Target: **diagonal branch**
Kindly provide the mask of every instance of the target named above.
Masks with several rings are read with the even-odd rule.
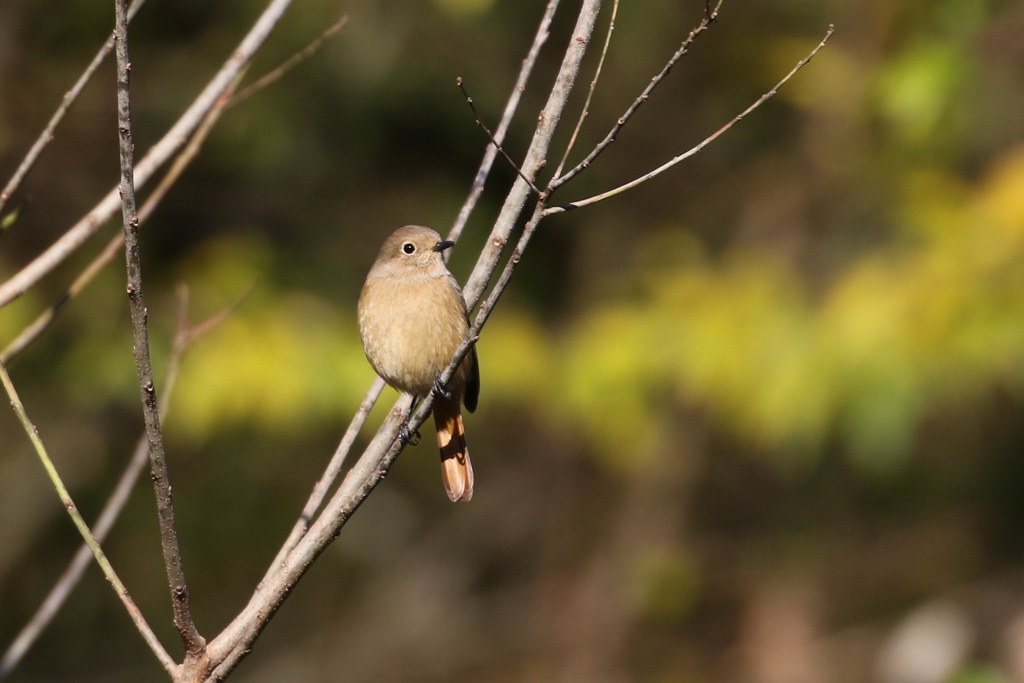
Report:
[[[575,83],[583,56],[589,43],[601,3],[596,0],[585,0],[582,7],[568,47],[548,99],[540,114],[533,138],[520,168],[526,177],[535,180],[539,172],[547,161],[547,155],[554,132],[564,111],[567,99]],[[530,191],[529,185],[521,177],[516,180],[508,194],[490,235],[464,288],[464,294],[468,307],[472,310],[480,300],[503,249],[524,207]]]
[[[320,49],[324,42],[338,33],[347,22],[347,16],[343,16],[307,46],[273,70],[242,90],[236,92],[236,88],[247,68],[243,68],[228,88],[217,98],[212,107],[205,115],[186,146],[176,157],[170,168],[139,210],[139,225],[145,224],[170,189],[195,157],[225,109],[235,105],[278,80],[286,73]],[[120,253],[124,238],[123,232],[119,232],[74,280],[49,308],[42,312],[13,340],[0,353],[0,360],[7,362],[23,350],[45,330],[64,306],[77,295]],[[129,21],[133,10],[145,0],[137,0],[129,9]]]
[[[604,65],[614,30],[620,0],[614,0],[605,39],[597,66],[579,117],[561,158],[552,177],[557,179],[560,175],[574,146],[584,122],[588,115],[591,102]]]
[[[13,194],[38,160],[44,150],[54,138],[54,132],[74,102],[113,48],[115,37],[111,34],[75,83],[63,97],[61,102],[44,129],[35,141],[4,188],[0,192],[0,215]],[[134,0],[128,10],[128,19],[130,23],[146,0]]]
[[[247,605],[224,631],[211,641],[208,651],[212,669],[207,681],[220,681],[230,674],[315,559],[340,532],[343,526],[373,488],[383,479],[404,446],[397,436],[410,397],[404,395],[393,407],[379,430],[345,477],[319,516],[310,523],[306,532],[300,536],[291,551],[282,550]],[[519,240],[487,298],[482,300],[482,291],[497,268],[504,245],[529,196],[529,184],[521,177],[516,180],[465,289],[467,304],[479,307],[469,334],[439,379],[442,384],[450,379],[464,356],[472,346],[513,274],[527,245],[542,220],[555,211],[546,207],[544,195],[536,204]],[[554,86],[541,116],[522,169],[527,178],[533,179],[546,161],[552,136],[578,72],[583,52],[588,44],[600,5],[599,0],[591,0],[584,3]],[[408,421],[408,428],[416,429],[430,413],[433,397],[428,395],[417,407]],[[713,18],[709,3],[708,15]]]
[[[124,231],[116,234],[101,251],[57,298],[51,306],[42,312],[11,341],[0,353],[0,360],[8,362],[41,335],[67,303],[84,290],[107,265],[120,253],[124,243]],[[213,108],[207,113],[198,129],[190,139],[188,144],[178,155],[165,175],[144,202],[138,213],[139,224],[144,225],[170,189],[195,157],[226,107],[233,103],[231,96],[239,79],[237,78],[216,102]]]
[[[146,305],[144,300],[133,169],[134,163],[130,108],[130,60],[128,50],[127,0],[115,0],[116,25],[115,34],[115,52],[117,64],[117,102],[120,163],[120,190],[125,239],[129,301],[133,332],[133,349],[140,387],[153,482],[156,495],[162,547],[172,598],[174,621],[190,658],[198,656],[204,649],[205,641],[197,631],[191,616],[188,591],[181,560],[175,524],[171,489],[164,450],[149,344]]]
[[[385,385],[384,381],[378,377],[374,381],[353,417],[324,473],[314,486],[309,498],[301,514],[268,570],[268,577],[279,569],[285,560],[308,530],[330,489],[336,481],[353,446],[356,439]]]
[[[4,679],[17,665],[56,615],[90,564],[92,553],[88,544],[83,544],[76,553],[65,570],[30,620],[22,629],[0,659],[0,680]],[[138,442],[119,480],[91,530],[97,542],[102,543],[125,507],[138,479],[148,460],[148,443],[145,433]],[[179,323],[169,360],[161,396],[161,403],[165,408],[176,383],[182,358],[190,345],[203,334],[217,325],[237,307],[237,303],[193,327],[188,328],[185,314],[187,309],[187,290],[179,295]],[[174,664],[168,658],[168,665]]]
[[[658,74],[651,81],[617,121],[602,141],[575,167],[563,175],[556,173],[549,185],[549,193],[554,191],[584,170],[614,141],[621,130],[637,111],[649,98],[654,89],[665,79],[673,67],[689,50],[694,41],[716,21],[719,9],[724,0],[720,0],[712,7],[709,1],[705,6],[705,16],[697,26],[691,30],[687,37]]]
[[[494,149],[501,154],[522,180],[527,183],[529,187],[536,195],[540,196],[541,192],[536,186],[530,178],[523,174],[523,173],[492,134],[488,127],[483,122],[476,109],[475,105],[464,84],[464,79],[461,77],[457,77],[456,84],[460,89],[467,104],[470,108],[477,124],[483,131]]]
[[[139,210],[139,225],[145,224],[167,193],[198,153],[204,142],[226,108],[234,106],[250,96],[274,83],[293,68],[319,50],[325,41],[337,34],[347,22],[347,16],[343,16],[303,49],[244,89],[236,91],[237,86],[247,68],[243,68],[228,88],[217,98],[184,148],[177,156],[167,172]],[[74,280],[49,308],[44,311],[0,352],[0,360],[7,362],[23,350],[45,330],[64,306],[87,286],[103,268],[115,258],[123,246],[124,234],[120,231]],[[146,0],[137,0],[129,9],[129,21],[134,8]]]
[[[134,180],[136,187],[142,187],[163,164],[179,149],[183,146],[218,99],[256,54],[293,0],[270,0],[260,17],[200,94],[159,142],[136,164]],[[46,250],[0,286],[0,307],[5,306],[20,296],[72,254],[108,220],[119,210],[120,204],[117,188],[113,188],[98,204]]]
[[[524,59],[516,83],[512,89],[500,122],[494,133],[494,146],[488,144],[469,193],[447,238],[457,242],[461,233],[483,190],[485,183],[497,154],[498,149],[502,144],[533,70],[541,49],[549,37],[551,24],[560,0],[549,0],[547,6],[527,55]],[[446,257],[451,255],[448,249]]]
[[[697,154],[770,98],[817,54],[827,43],[834,32],[834,25],[829,25],[825,35],[813,50],[801,60],[770,90],[766,92],[743,111],[715,132],[690,149],[649,172],[627,183],[608,191],[585,199],[547,208],[544,213],[549,215],[579,208],[602,201],[633,188],[659,175],[684,160]]]
[[[159,641],[116,573],[96,539],[91,532],[66,488],[46,450],[37,429],[32,423],[7,371],[6,365],[0,362],[0,378],[10,399],[11,404],[54,486],[61,501],[101,569],[135,624],[136,628],[157,657],[166,671],[173,675],[176,669],[176,665]]]
[[[280,567],[286,557],[308,530],[327,495],[339,476],[356,437],[384,387],[384,381],[377,378],[367,392],[321,478],[317,481],[301,514],[268,570],[266,580]],[[527,55],[524,59],[516,82],[512,89],[500,122],[494,134],[495,141],[500,145],[505,136],[533,70],[542,47],[548,38],[551,24],[559,2],[552,0],[548,4]],[[497,155],[495,146],[488,144],[468,195],[449,233],[449,239],[457,241],[482,192]]]
[[[337,34],[348,23],[348,15],[343,15],[333,24],[329,26],[318,36],[301,50],[290,57],[277,67],[262,76],[255,81],[239,91],[232,97],[230,105],[234,106],[279,80],[293,69],[316,53],[325,42]]]
[[[293,551],[272,566],[248,604],[224,630],[208,646],[209,659],[214,665],[208,681],[222,681],[250,650],[253,643],[315,559],[340,532],[342,527],[390,468],[404,445],[396,437],[409,399],[403,396],[390,411],[386,420],[358,460],[349,471],[323,511],[297,543]],[[537,130],[523,165],[524,173],[533,178],[543,165],[557,124],[564,110],[592,32],[600,6],[600,0],[585,0],[572,35],[553,88],[541,115]],[[530,187],[518,177],[501,213],[505,220],[498,223],[478,263],[471,280],[476,283],[477,295],[496,268],[501,252],[500,245],[495,249],[497,235],[503,245],[528,196]],[[424,421],[432,405],[432,396],[422,400],[408,423],[414,429]],[[443,383],[450,379],[461,358],[454,358],[440,378]],[[463,357],[471,342],[463,344]],[[467,295],[467,302],[476,302]]]

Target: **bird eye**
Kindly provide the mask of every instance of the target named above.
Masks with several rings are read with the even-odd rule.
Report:
[[[405,254],[412,254],[417,250],[414,244],[410,242],[406,242],[402,248]]]

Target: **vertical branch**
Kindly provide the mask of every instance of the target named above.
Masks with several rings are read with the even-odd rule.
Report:
[[[203,652],[205,645],[191,618],[188,593],[176,533],[171,488],[166,464],[148,340],[147,311],[143,295],[138,229],[139,225],[135,199],[133,146],[130,112],[130,63],[128,48],[127,0],[115,0],[115,51],[117,66],[117,100],[120,165],[120,192],[125,240],[128,294],[133,330],[133,349],[140,386],[152,476],[156,495],[162,547],[172,598],[174,621],[189,656],[194,658]]]

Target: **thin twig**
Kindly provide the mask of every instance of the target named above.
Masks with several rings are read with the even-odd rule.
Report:
[[[81,546],[34,614],[21,630],[0,659],[0,680],[4,679],[13,671],[59,611],[94,558],[90,546],[86,543]],[[116,520],[119,516],[148,460],[148,448],[144,434],[138,442],[128,463],[92,530],[96,543],[103,543]],[[164,667],[174,666],[169,657]]]
[[[83,544],[30,620],[22,629],[0,659],[0,680],[4,679],[15,668],[61,608],[92,560],[92,553],[88,544]],[[161,394],[161,404],[164,408],[163,416],[166,421],[170,398],[176,384],[182,359],[188,348],[204,334],[224,320],[249,293],[243,294],[236,303],[191,328],[187,326],[186,314],[187,304],[187,289],[182,288],[179,293],[179,322],[171,352]],[[119,517],[148,461],[148,443],[145,433],[140,438],[118,482],[92,528],[92,533],[98,544],[102,543]]]
[[[349,453],[370,412],[378,399],[385,385],[383,380],[377,377],[364,397],[343,436],[324,473],[314,486],[310,496],[299,518],[268,569],[268,578],[279,569],[309,528],[325,498],[340,474]]]
[[[204,651],[205,641],[197,630],[191,616],[189,598],[175,526],[171,486],[166,461],[150,352],[147,318],[148,314],[144,299],[133,168],[134,160],[130,105],[130,75],[131,65],[128,50],[128,30],[126,0],[115,0],[116,27],[115,53],[117,64],[117,100],[120,167],[120,189],[124,230],[129,302],[133,333],[133,348],[139,383],[149,449],[151,472],[156,496],[162,547],[171,593],[175,625],[182,639],[188,658],[195,658]]]
[[[124,242],[124,233],[119,231],[104,248],[57,298],[51,306],[42,312],[11,341],[0,353],[0,360],[8,362],[41,335],[67,303],[79,294],[121,252]],[[204,118],[202,123],[190,139],[188,145],[177,156],[169,169],[138,211],[139,225],[144,225],[170,189],[197,154],[203,143],[226,107],[230,104],[230,96],[238,79],[234,82]]]
[[[611,38],[615,28],[615,22],[619,5],[619,0],[614,0],[607,32],[598,63],[583,106],[579,118],[567,144],[562,157],[551,178],[556,178],[560,176],[578,136],[583,124],[589,113],[590,105],[600,77],[610,44]]]
[[[253,642],[314,560],[333,539],[376,484],[383,479],[404,446],[397,436],[409,397],[402,397],[394,406],[362,455],[349,471],[332,498],[295,547],[294,551],[278,559],[249,603],[225,630],[212,641],[209,648],[212,662],[218,662],[207,681],[222,681],[249,651]],[[538,131],[523,167],[526,174],[542,166],[554,127],[564,107],[600,3],[593,0],[584,3],[574,36],[548,103],[538,125]],[[482,301],[470,332],[440,377],[441,384],[449,380],[472,345],[508,283],[539,223],[550,214],[542,202],[538,202],[500,276],[487,299]],[[467,302],[472,306],[479,301],[478,292],[496,269],[501,250],[512,224],[499,221],[470,278],[470,283],[477,283],[472,291],[467,288]],[[501,215],[518,215],[528,193],[528,185],[518,177]],[[432,396],[428,395],[418,406],[408,421],[409,428],[415,429],[427,418],[432,406]]]
[[[135,624],[137,629],[165,669],[173,675],[176,669],[176,664],[160,643],[113,568],[98,542],[89,529],[63,482],[47,452],[38,431],[31,421],[9,375],[5,364],[0,363],[0,378],[10,399],[13,408],[25,432],[30,440],[62,503],[104,574]]]
[[[236,93],[229,103],[229,107],[238,104],[252,95],[264,89],[280,79],[294,68],[317,52],[325,41],[337,34],[346,24],[349,16],[343,15],[333,24],[327,28],[315,39],[300,51],[296,53],[280,65]]]
[[[525,158],[520,167],[527,177],[534,179],[547,161],[547,155],[554,132],[564,111],[566,101],[575,83],[581,61],[589,42],[600,6],[599,0],[584,0],[571,40],[566,52],[547,101],[539,116],[536,128]],[[489,237],[463,290],[468,307],[472,310],[482,295],[513,229],[523,210],[530,192],[529,185],[519,177],[507,196]]]
[[[176,335],[174,345],[183,353],[185,349],[201,337],[224,322],[229,317],[235,313],[256,289],[257,281],[253,281],[238,297],[235,301],[203,321],[191,327],[186,327],[183,319],[179,321],[179,331]],[[185,313],[184,307],[180,307],[181,315]],[[187,287],[184,291],[187,296]]]
[[[584,170],[614,141],[621,130],[637,111],[641,105],[645,103],[653,91],[667,76],[673,67],[689,50],[694,41],[716,21],[719,9],[724,0],[719,0],[713,9],[708,1],[705,5],[705,15],[701,22],[694,28],[658,74],[651,81],[617,121],[602,141],[598,143],[588,155],[572,169],[563,175],[556,174],[548,186],[549,195]]]
[[[539,119],[538,127],[524,165],[539,170],[543,165],[558,122],[564,110],[592,33],[601,4],[600,0],[587,0],[583,5],[556,81]],[[482,303],[478,296],[466,295],[467,306],[472,309],[479,303],[481,307],[470,330],[448,365],[439,376],[440,385],[445,385],[453,376],[469,349],[476,341],[502,290],[498,290]],[[428,394],[419,404],[408,421],[408,428],[415,430],[430,415],[434,396]],[[530,236],[525,233],[508,261],[499,281],[503,290],[521,257],[522,250]],[[481,269],[485,271],[484,281],[496,270],[500,250],[493,259],[482,266],[479,261],[470,278],[471,282]],[[382,477],[401,448],[401,443],[394,443],[375,475]],[[537,204],[527,228],[530,235],[543,216],[543,201]],[[526,196],[510,194],[505,206],[511,201],[518,201],[520,196],[524,204]],[[519,204],[515,213],[521,212],[523,204]],[[526,179],[522,176],[516,181],[517,185]],[[368,448],[360,462],[372,451]],[[340,489],[332,502],[341,494]],[[367,495],[372,485],[365,490]],[[386,422],[381,431],[388,427]]]
[[[580,200],[546,208],[544,214],[549,215],[579,208],[602,201],[639,185],[659,175],[684,160],[697,154],[770,98],[817,54],[826,44],[834,32],[834,25],[829,25],[825,36],[811,52],[793,67],[791,71],[770,90],[726,124],[692,148],[653,170],[631,181],[606,192]]]
[[[277,560],[246,607],[210,645],[211,662],[217,662],[206,681],[222,681],[249,651],[254,641],[314,560],[338,534],[343,526],[376,484],[383,479],[404,446],[396,437],[409,399],[404,395],[394,406],[378,431],[325,507],[291,552]],[[536,204],[518,242],[487,299],[481,301],[480,294],[497,267],[502,249],[529,193],[529,186],[521,177],[516,179],[493,231],[464,290],[470,307],[481,302],[470,333],[440,377],[442,384],[450,379],[479,333],[509,281],[528,243],[542,220],[549,214],[542,201]],[[540,118],[535,135],[522,168],[526,177],[535,178],[537,170],[543,166],[553,133],[579,69],[579,61],[588,43],[600,4],[599,0],[587,0],[584,4],[554,88]],[[416,429],[430,413],[433,399],[429,394],[417,407],[408,421],[408,428]]]
[[[61,102],[44,129],[35,141],[5,186],[0,192],[0,215],[10,198],[33,167],[44,150],[54,138],[54,132],[81,92],[113,48],[115,38],[112,33],[74,84],[64,95]],[[146,0],[134,0],[128,11],[128,19],[130,23]]]
[[[483,130],[489,141],[497,151],[507,160],[509,164],[516,172],[523,181],[527,183],[532,191],[538,196],[542,194],[531,179],[527,177],[513,160],[509,156],[501,145],[491,133],[487,126],[483,122],[478,113],[472,98],[467,91],[464,85],[464,81],[462,77],[457,77],[456,84],[463,94],[465,100],[474,115],[475,121],[479,127]]]
[[[101,272],[103,268],[119,254],[123,245],[123,234],[120,233],[108,243],[100,254],[92,260],[64,291],[56,299],[49,307],[42,312],[13,339],[0,353],[0,361],[8,362],[39,337],[53,321],[66,304],[76,296]]]
[[[135,186],[141,188],[163,164],[184,145],[216,101],[254,57],[293,0],[269,0],[268,5],[246,35],[200,94],[165,135],[135,166]],[[46,250],[0,286],[0,307],[5,306],[20,296],[72,254],[108,220],[120,209],[119,190],[115,187],[91,210]]]
[[[524,59],[516,82],[512,89],[500,122],[495,131],[494,138],[500,147],[503,142],[541,50],[550,34],[550,27],[560,0],[551,0],[547,6],[527,55]],[[481,195],[497,154],[497,148],[487,144],[483,158],[476,174],[470,191],[448,235],[449,239],[457,242],[467,222]],[[447,250],[446,257],[451,252]]]

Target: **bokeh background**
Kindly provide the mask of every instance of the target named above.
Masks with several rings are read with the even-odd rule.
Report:
[[[545,222],[479,343],[483,377],[480,409],[466,421],[477,474],[477,495],[469,505],[446,501],[430,439],[407,452],[285,604],[233,678],[239,681],[534,681],[1002,683],[1024,679],[1024,4],[1007,0],[826,0],[811,2],[726,2],[720,17],[597,164],[559,193],[565,202],[613,187],[690,148],[767,90],[835,24],[831,44],[771,101],[698,156],[630,193]],[[496,122],[544,7],[540,0],[306,0],[296,3],[250,72],[258,76],[300,48],[344,12],[350,19],[342,33],[285,79],[227,112],[198,158],[144,230],[143,253],[157,372],[163,373],[175,321],[175,287],[189,285],[193,321],[212,314],[258,283],[241,308],[186,356],[165,427],[184,555],[199,631],[211,637],[242,607],[295,518],[373,376],[359,348],[354,312],[359,287],[383,237],[400,224],[421,223],[446,231],[466,195],[485,143],[454,83],[462,75],[485,120]],[[142,430],[121,265],[117,261],[11,366],[14,379],[87,519],[95,517]],[[0,5],[0,175],[5,181],[112,25],[112,7],[92,0],[4,0]],[[113,66],[104,66],[16,198],[17,218],[0,236],[0,276],[9,276],[55,239],[117,181]],[[135,135],[142,152],[176,119],[261,9],[261,2],[149,1],[132,28]],[[12,415],[0,410],[0,643],[5,648],[63,568],[78,540]],[[158,681],[162,672],[93,568],[11,681]],[[703,1],[623,2],[603,75],[575,159],[601,137],[700,19]],[[143,480],[106,546],[134,597],[177,656],[150,488]],[[524,151],[579,7],[565,1],[506,147],[515,158]],[[56,296],[119,226],[113,222],[77,256],[0,315],[3,344]],[[515,174],[500,162],[450,265],[464,279]],[[370,420],[375,426],[396,395],[389,389]]]

